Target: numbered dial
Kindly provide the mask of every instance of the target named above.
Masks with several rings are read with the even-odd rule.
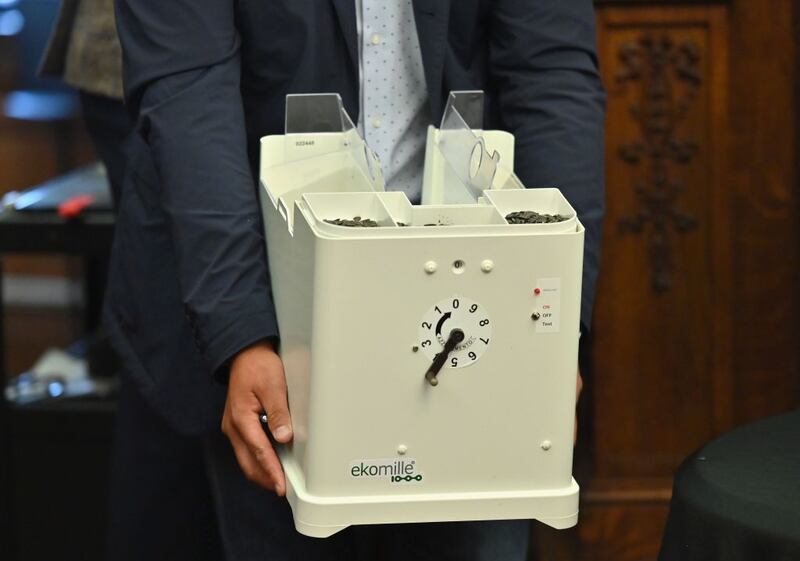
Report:
[[[465,337],[448,355],[445,367],[458,368],[469,366],[479,360],[490,344],[492,324],[488,312],[478,303],[462,296],[454,296],[439,302],[426,312],[420,323],[418,332],[419,346],[431,361],[442,351],[449,335],[455,329],[463,330]]]

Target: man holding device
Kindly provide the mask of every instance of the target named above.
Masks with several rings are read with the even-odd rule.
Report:
[[[258,418],[266,410],[271,437],[284,444],[293,438],[283,368],[277,352],[278,336],[256,192],[258,138],[282,133],[286,93],[338,92],[370,145],[380,156],[388,187],[405,191],[418,202],[427,125],[439,122],[449,90],[485,90],[487,126],[516,135],[516,172],[527,186],[558,186],[573,204],[586,228],[582,325],[585,330],[590,322],[598,258],[602,197],[603,94],[597,70],[593,9],[590,0],[274,0],[176,0],[156,3],[139,0],[118,0],[117,20],[124,57],[126,100],[138,126],[130,145],[129,175],[122,196],[109,289],[108,324],[127,371],[152,409],[181,434],[207,434],[207,457],[224,547],[230,559],[353,558],[368,533],[388,530],[362,527],[319,542],[295,534],[285,501],[256,488],[242,476],[281,497],[287,488],[279,462]],[[395,526],[390,535],[397,558],[524,559],[528,524],[515,521]],[[231,444],[212,434],[221,424]]]

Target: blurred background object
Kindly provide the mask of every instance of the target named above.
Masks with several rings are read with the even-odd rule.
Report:
[[[42,210],[42,205],[59,197],[65,182],[54,181],[33,192],[28,189],[69,172],[95,159],[90,139],[82,122],[78,92],[56,76],[42,77],[37,71],[60,8],[58,0],[0,0],[0,194],[4,204],[0,212],[0,254],[2,258],[2,304],[0,308],[0,381],[5,389],[0,422],[0,539],[3,559],[79,558],[99,559],[103,556],[114,403],[103,398],[115,387],[113,361],[93,333],[98,325],[106,256],[110,247],[113,218],[100,219],[101,224],[67,226],[54,211]],[[108,181],[101,171],[99,188],[108,203]],[[88,175],[74,177],[81,191]],[[96,234],[105,228],[106,237]]]
[[[780,561],[800,558],[800,452],[797,442],[800,431],[800,409],[739,427],[708,443],[684,461],[676,474],[669,514],[658,561],[751,561]]]
[[[59,9],[59,0],[0,0],[0,145],[0,196],[10,191],[22,190],[57,176],[93,159],[91,143],[80,120],[77,93],[56,77],[37,77],[37,69]],[[21,254],[3,257],[3,272],[9,279],[4,285],[6,334],[6,372],[20,372],[30,367],[47,346],[70,344],[80,332],[80,262],[67,256]],[[28,324],[32,329],[11,329],[12,325],[22,326]]]
[[[133,125],[122,102],[121,51],[114,22],[114,0],[62,0],[60,4],[22,1],[13,5],[36,11],[36,17],[48,19],[43,32],[22,25],[16,34],[17,69],[39,68],[38,73],[20,72],[2,98],[9,121],[43,125],[59,141],[51,145],[26,145],[31,154],[56,153],[58,166],[46,180],[28,178],[23,190],[13,182],[5,187],[0,210],[0,251],[8,274],[1,276],[0,316],[6,329],[0,329],[0,378],[6,387],[0,405],[0,447],[6,460],[0,466],[0,535],[4,559],[151,559],[177,550],[190,559],[219,559],[220,554],[200,439],[177,434],[150,411],[132,384],[121,383],[119,359],[111,348],[100,321],[116,210],[126,166],[125,146]],[[83,151],[88,136],[98,161],[88,164],[72,150],[79,141]],[[67,324],[63,334],[37,324],[33,316]],[[60,272],[52,255],[70,255],[68,269]],[[53,272],[35,267],[56,264]],[[30,344],[30,352],[17,343],[23,340]],[[38,256],[21,260],[19,254]]]

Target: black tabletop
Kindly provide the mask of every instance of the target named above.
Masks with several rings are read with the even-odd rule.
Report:
[[[691,456],[682,464],[676,476],[669,516],[659,556],[659,561],[800,561],[800,410],[739,428],[713,441]]]

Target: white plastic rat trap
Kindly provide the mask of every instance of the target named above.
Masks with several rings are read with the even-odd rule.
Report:
[[[568,528],[577,522],[578,486],[571,475],[584,228],[566,199],[555,188],[525,189],[513,172],[513,135],[498,131],[481,131],[482,92],[452,93],[440,128],[429,127],[421,205],[411,205],[405,193],[386,191],[379,163],[366,145],[334,94],[288,96],[285,135],[264,137],[261,149],[261,194],[268,254],[295,435],[293,444],[279,450],[297,530],[311,536],[326,537],[350,525],[367,524],[498,519],[537,519],[555,528]]]

